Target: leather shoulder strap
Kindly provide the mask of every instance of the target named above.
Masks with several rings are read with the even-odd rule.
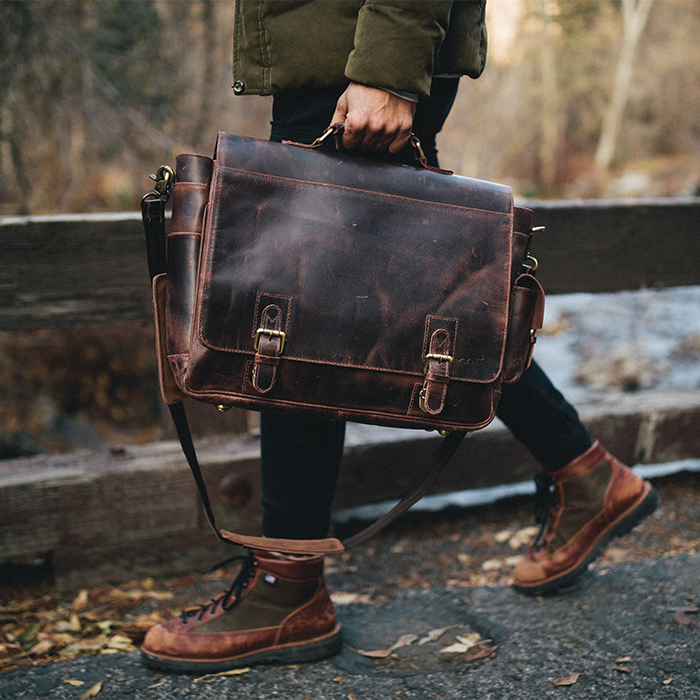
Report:
[[[274,551],[299,554],[321,554],[339,553],[364,542],[376,534],[406,511],[433,488],[439,476],[458,448],[466,435],[466,431],[453,431],[444,438],[433,458],[421,483],[388,512],[370,525],[354,535],[342,541],[335,538],[308,540],[281,539],[246,536],[219,529],[216,524],[190,432],[183,404],[180,402],[169,407],[184,454],[195,480],[208,524],[220,541],[265,551]]]

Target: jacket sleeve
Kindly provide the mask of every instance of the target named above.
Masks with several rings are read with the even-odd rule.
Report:
[[[407,0],[367,0],[359,11],[354,40],[354,48],[350,54],[345,69],[345,75],[351,81],[368,85],[425,96],[429,95],[435,60],[446,34],[449,25],[452,0]]]

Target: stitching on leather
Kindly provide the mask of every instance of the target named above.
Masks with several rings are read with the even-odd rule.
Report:
[[[174,187],[179,189],[183,188],[198,189],[209,189],[210,185],[209,184],[193,182],[181,181],[175,183]]]
[[[253,173],[244,170],[218,165],[218,172],[227,171],[237,173],[250,178],[260,178],[295,184],[336,189],[370,195],[375,197],[403,201],[438,207],[477,212],[512,219],[513,215],[512,210],[508,212],[500,212],[437,202],[378,192],[328,183],[321,183],[259,173]],[[216,191],[218,196],[221,185],[221,177],[217,175]]]

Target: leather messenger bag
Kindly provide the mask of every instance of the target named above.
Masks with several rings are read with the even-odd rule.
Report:
[[[219,538],[248,546],[304,552],[337,551],[363,540],[384,525],[383,520],[342,544],[336,540],[278,542],[221,531],[215,526],[181,403],[186,397],[217,406],[261,410],[313,412],[337,419],[398,427],[435,429],[447,434],[421,486],[385,518],[390,521],[429,490],[467,432],[481,428],[493,420],[503,383],[516,381],[530,362],[536,331],[542,324],[544,293],[534,274],[536,262],[529,254],[532,211],[514,207],[511,188],[451,174],[427,166],[417,143],[417,167],[384,163],[339,151],[324,151],[219,133],[214,159],[189,153],[177,157],[175,175],[163,166],[142,206],[155,308],[157,348],[162,393],[173,414],[183,449],[197,481],[209,522]],[[172,190],[173,206],[170,232],[166,235],[164,205]]]

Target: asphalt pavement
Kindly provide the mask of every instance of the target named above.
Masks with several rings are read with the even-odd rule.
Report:
[[[148,669],[140,663],[139,652],[88,657],[7,671],[0,676],[0,699],[74,698],[171,700],[177,698],[284,698],[288,700],[375,700],[413,698],[465,698],[521,700],[548,698],[591,698],[597,700],[636,700],[643,698],[700,699],[700,614],[696,613],[700,599],[700,550],[624,563],[589,570],[575,587],[545,598],[526,597],[507,587],[482,587],[458,589],[399,590],[388,599],[375,603],[356,602],[336,607],[344,629],[344,648],[338,656],[327,661],[291,667],[256,667],[238,675],[199,678],[166,674]],[[407,643],[381,658],[370,658],[357,652],[382,650],[402,639]],[[467,651],[447,652],[443,650],[460,641],[466,646],[479,636],[479,643]]]

